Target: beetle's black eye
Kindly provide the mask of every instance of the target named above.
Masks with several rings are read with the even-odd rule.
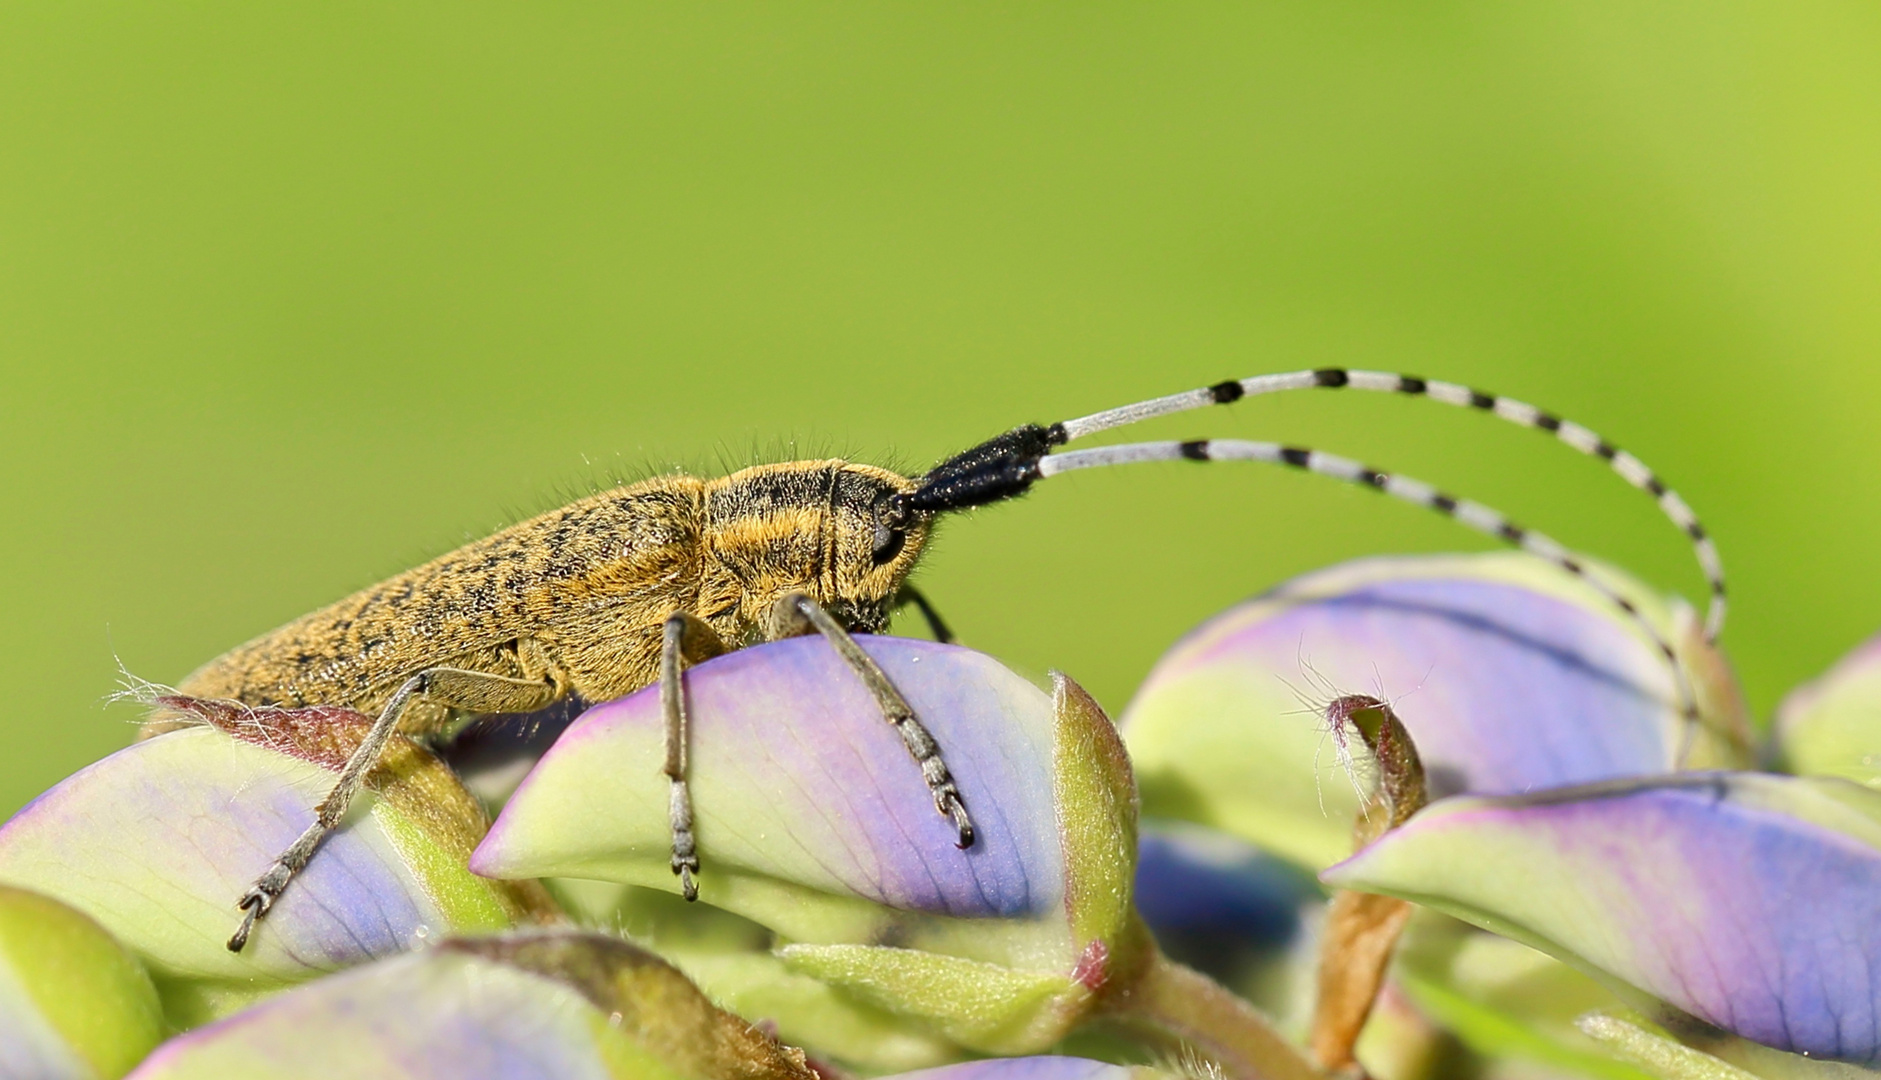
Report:
[[[905,530],[892,528],[884,524],[877,524],[873,537],[872,558],[875,565],[881,565],[893,559],[902,551],[906,538]]]

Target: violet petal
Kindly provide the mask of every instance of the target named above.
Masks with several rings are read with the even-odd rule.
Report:
[[[1044,693],[987,657],[956,647],[900,638],[858,638],[907,697],[938,742],[976,825],[976,842],[962,851],[947,820],[937,813],[917,766],[861,681],[822,639],[805,636],[739,650],[689,670],[684,678],[692,723],[690,776],[704,899],[764,919],[813,892],[902,909],[959,917],[1040,918],[1062,907],[1065,875],[1053,806],[1052,703]],[[555,745],[512,798],[471,861],[476,872],[498,877],[589,876],[673,890],[658,688],[651,688],[590,710]],[[797,900],[778,903],[780,884]]]
[[[1301,908],[1322,901],[1323,893],[1310,876],[1296,866],[1253,847],[1228,834],[1182,823],[1146,823],[1140,834],[1135,893],[1138,909],[1165,950],[1183,962],[1213,971],[1208,961],[1228,954],[1279,951],[1291,944],[1301,930]]]
[[[1323,865],[1350,851],[1349,824],[1356,806],[1352,783],[1340,770],[1340,746],[1317,711],[1340,693],[1370,693],[1390,700],[1417,742],[1434,798],[1461,792],[1499,794],[1669,770],[1684,733],[1670,668],[1645,635],[1608,601],[1539,559],[1517,554],[1361,560],[1303,577],[1226,612],[1191,633],[1159,662],[1124,715],[1122,726],[1137,767],[1147,812],[1210,823],[1308,865]],[[1697,689],[1736,729],[1738,699],[1720,660],[1704,655]],[[1704,739],[1697,760],[1735,760],[1720,740]],[[1668,629],[1675,620],[1662,611],[1653,616]]]
[[[1163,1074],[1145,1068],[1124,1066],[1075,1057],[1047,1056],[1033,1056],[976,1061],[900,1074],[883,1080],[1134,1080],[1142,1080]]]
[[[504,1080],[553,1076],[570,1080],[614,1080],[595,1038],[595,1011],[575,991],[534,975],[461,957],[423,953],[356,969],[299,988],[167,1043],[131,1075],[136,1080],[168,1080],[239,1076],[419,1080],[470,1077]],[[677,1078],[651,1060],[636,1063],[648,1078]]]
[[[447,941],[436,948],[371,964],[299,987],[165,1044],[131,1075],[134,1080],[187,1080],[236,1076],[364,1080],[445,1080],[449,1078],[596,1080],[814,1080],[801,1055],[711,1004],[682,974],[660,959],[614,937],[574,931],[542,931]]]
[[[1863,1064],[1881,1064],[1881,795],[1842,780],[1743,773],[1693,773],[1498,799],[1464,797],[1440,802],[1320,876],[1331,885],[1392,894],[1438,908],[1630,984],[1718,1027],[1777,1049]]]
[[[169,733],[128,747],[70,776],[0,827],[0,879],[54,896],[94,917],[163,977],[280,984],[406,949],[457,928],[498,928],[509,921],[491,886],[432,850],[423,828],[369,792],[361,795],[345,827],[328,837],[308,866],[281,897],[243,954],[231,954],[224,944],[241,919],[234,901],[313,819],[313,808],[333,784],[333,772],[201,726]]]

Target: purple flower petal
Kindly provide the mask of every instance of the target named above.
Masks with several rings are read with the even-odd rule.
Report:
[[[1457,798],[1437,804],[1321,876],[1330,885],[1392,894],[1428,904],[1622,980],[1718,1027],[1775,1048],[1820,1058],[1881,1064],[1881,796],[1845,781],[1717,772],[1621,782],[1508,799]]]
[[[1135,891],[1137,907],[1165,949],[1186,963],[1197,964],[1205,950],[1216,954],[1284,948],[1299,933],[1301,907],[1321,901],[1323,893],[1303,870],[1225,833],[1173,823],[1152,828],[1146,824],[1140,835]]]
[[[822,639],[800,638],[743,649],[688,671],[694,816],[702,861],[701,899],[770,927],[793,942],[778,953],[789,972],[842,989],[844,999],[987,1053],[1028,1053],[1052,1046],[1094,1008],[1097,988],[1138,961],[1145,939],[1129,899],[1135,862],[1135,793],[1127,757],[1110,720],[1073,682],[1058,676],[1052,698],[986,656],[924,641],[869,636],[860,641],[907,697],[936,738],[976,824],[976,843],[962,851],[899,737],[855,674]],[[591,710],[567,732],[512,798],[471,863],[483,874],[598,878],[671,890],[667,806],[657,689]]]
[[[1054,1056],[1033,1056],[977,1061],[900,1074],[884,1080],[1129,1080],[1159,1075],[1152,1070],[1116,1065],[1082,1058]]]
[[[594,1044],[589,1008],[575,991],[529,974],[459,958],[427,954],[402,958],[321,980],[168,1043],[131,1076],[141,1079],[233,1076],[390,1078],[459,1077],[517,1078],[564,1077],[570,1080],[607,1080],[611,1076]]]
[[[1846,655],[1821,677],[1789,693],[1776,713],[1776,737],[1785,769],[1796,773],[1841,776],[1881,789],[1881,634]]]
[[[1363,560],[1307,576],[1224,613],[1189,635],[1157,664],[1121,723],[1136,762],[1147,811],[1205,821],[1305,863],[1323,864],[1349,850],[1353,785],[1336,769],[1337,748],[1316,711],[1340,693],[1366,692],[1390,699],[1417,742],[1435,798],[1458,792],[1515,793],[1572,783],[1668,771],[1683,731],[1670,669],[1648,639],[1609,602],[1539,560],[1518,555]],[[1724,670],[1705,663],[1700,695],[1733,712],[1735,699]]]
[[[452,941],[441,947],[373,964],[301,987],[164,1045],[131,1075],[138,1080],[247,1076],[408,1080],[439,1078],[598,1080],[812,1080],[800,1056],[713,1006],[671,966],[617,939],[569,931]]]
[[[962,917],[1041,917],[1062,911],[1065,875],[1053,801],[1053,712],[1050,698],[988,657],[957,647],[883,636],[858,639],[911,702],[940,745],[977,827],[975,844],[961,851],[948,820],[937,813],[917,766],[863,684],[824,641],[807,636],[743,649],[701,665],[684,676],[692,721],[690,776],[705,899],[741,911],[755,903],[772,912],[778,886],[857,898],[893,908]],[[477,872],[499,877],[592,876],[673,890],[658,690],[651,688],[594,708],[573,725],[517,791],[471,861]]]
[[[363,794],[346,826],[329,837],[262,924],[245,952],[232,955],[224,945],[241,917],[234,901],[313,819],[313,808],[333,784],[332,771],[199,726],[135,744],[69,777],[0,827],[0,879],[38,890],[90,914],[163,976],[277,984],[407,949],[455,929],[505,927],[510,920],[492,884],[475,878],[432,843],[422,826],[370,793]]]
[[[976,824],[976,842],[964,852],[878,702],[824,640],[804,637],[739,650],[687,672],[686,686],[693,722],[689,772],[701,859],[700,898],[776,930],[792,943],[778,951],[786,972],[841,989],[842,1001],[985,1053],[1032,1053],[1056,1044],[1099,1003],[1099,988],[1138,969],[1148,942],[1131,904],[1136,799],[1127,756],[1110,720],[1076,684],[1059,675],[1051,698],[985,655],[923,641],[869,636],[860,641],[932,730]],[[576,722],[514,795],[471,863],[493,875],[596,878],[672,890],[659,691],[650,690],[595,709]]]

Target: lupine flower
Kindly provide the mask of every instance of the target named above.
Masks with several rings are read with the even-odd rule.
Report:
[[[675,969],[611,935],[548,933],[462,938],[557,914],[535,879],[548,877],[566,905],[649,940],[720,1002],[837,1062],[881,1073],[980,1053],[1035,1054],[1099,1021],[1187,1068],[1297,1079],[1322,1076],[1247,1003],[1163,955],[1144,923],[1274,994],[1277,1012],[1301,1018],[1298,982],[1250,971],[1298,961],[1320,894],[1299,875],[1419,904],[1359,1053],[1396,1077],[1427,1076],[1444,1028],[1478,1049],[1615,1079],[1777,1076],[1879,1063],[1871,967],[1881,971],[1881,795],[1860,786],[1877,723],[1872,658],[1863,652],[1786,702],[1772,759],[1816,777],[1740,772],[1757,753],[1728,666],[1696,638],[1688,614],[1620,582],[1680,651],[1705,722],[1688,730],[1672,675],[1646,635],[1602,598],[1520,556],[1367,561],[1312,575],[1213,620],[1171,651],[1130,706],[1124,728],[1152,809],[1167,819],[1138,837],[1135,777],[1117,734],[1096,704],[1060,675],[1047,694],[979,653],[919,641],[862,639],[936,734],[979,831],[964,851],[871,696],[819,638],[742,649],[687,672],[702,904],[673,897],[657,689],[589,710],[526,776],[487,835],[479,804],[433,756],[401,741],[346,828],[332,836],[241,957],[225,951],[235,897],[302,826],[367,720],[341,710],[255,711],[180,702],[207,722],[141,743],[68,779],[0,829],[0,880],[26,884],[92,915],[150,969],[172,1025],[203,1025],[156,1050],[136,1076],[333,1075],[804,1076],[808,1060],[707,999]],[[1348,911],[1380,911],[1321,938],[1322,980],[1346,963],[1344,1054],[1409,909],[1343,892]],[[1150,1071],[1070,1058],[1007,1058],[908,1074],[926,1080],[1118,1080]]]
[[[1338,740],[1320,718],[1326,705],[1343,694],[1368,693],[1392,703],[1411,733],[1424,762],[1433,799],[1462,792],[1494,794],[1670,770],[1687,738],[1670,669],[1646,637],[1608,601],[1541,561],[1519,554],[1360,560],[1304,576],[1213,618],[1179,642],[1154,668],[1119,721],[1144,793],[1145,814],[1212,824],[1317,870],[1346,856],[1359,796],[1341,768]],[[1688,620],[1636,590],[1642,608],[1682,645],[1706,723],[1692,738],[1689,764],[1747,764],[1748,734],[1739,694],[1723,662],[1694,638]]]
[[[1845,781],[1725,771],[1675,773],[1681,747],[1690,739],[1686,763],[1741,766],[1754,755],[1737,692],[1721,659],[1692,638],[1689,618],[1676,608],[1640,603],[1679,645],[1707,723],[1694,738],[1681,730],[1668,669],[1639,631],[1601,599],[1516,556],[1370,561],[1311,575],[1211,621],[1166,656],[1126,714],[1125,734],[1154,808],[1222,826],[1308,865],[1323,865],[1355,798],[1337,772],[1313,785],[1233,781],[1235,764],[1342,749],[1313,718],[1336,695],[1363,688],[1393,699],[1426,762],[1433,796],[1448,795],[1321,876],[1331,886],[1387,893],[1447,912],[1572,962],[1648,1014],[1636,1023],[1615,1017],[1616,998],[1543,961],[1532,973],[1597,1014],[1580,1029],[1663,1075],[1725,1075],[1732,1067],[1694,1046],[1774,1075],[1809,1056],[1877,1065],[1881,956],[1881,797]],[[1780,759],[1813,771],[1865,779],[1862,746],[1881,743],[1881,687],[1871,646],[1784,705]],[[1459,984],[1458,947],[1413,938],[1406,944],[1406,987],[1480,1036],[1528,1021],[1514,994],[1489,1007]],[[1529,1043],[1497,1035],[1502,1047],[1610,1076],[1619,1063],[1600,1064],[1544,1007],[1531,1018],[1550,1033]],[[1702,1059],[1699,1072],[1665,1071],[1679,1054],[1644,1051],[1651,1020],[1664,1025]],[[1467,941],[1433,923],[1429,940]]]
[[[1556,789],[1529,796],[1455,798],[1437,805],[1322,876],[1332,885],[1389,893],[1436,908],[1617,979],[1715,1027],[1775,1048],[1819,1058],[1881,1065],[1881,839],[1881,795],[1844,781],[1744,773],[1687,773]]]
[[[1083,1058],[1056,1056],[1033,1056],[971,1062],[900,1074],[884,1080],[1152,1080],[1173,1075],[1152,1068],[1123,1066]]]
[[[741,650],[692,669],[685,678],[693,725],[690,776],[701,856],[700,899],[769,927],[788,942],[775,951],[783,971],[834,988],[853,1009],[898,1018],[970,1050],[1019,1054],[1047,1048],[1087,1019],[1121,1007],[1164,1033],[1203,1040],[1224,1056],[1279,1054],[1275,1075],[1304,1075],[1304,1068],[1244,1005],[1158,955],[1134,913],[1135,799],[1127,760],[1107,718],[1073,682],[1060,676],[1049,696],[987,657],[951,646],[893,638],[861,639],[937,738],[979,831],[976,843],[963,851],[930,800],[918,769],[870,695],[825,642],[803,637]],[[506,877],[575,876],[673,890],[657,690],[592,709],[565,734],[510,800],[471,862],[478,872]],[[832,999],[822,999],[816,1029],[801,1014],[776,1016],[784,1035],[829,1046]],[[1259,1048],[1232,1042],[1251,1031]],[[852,1012],[852,1031],[867,1018]]]
[[[1303,931],[1301,909],[1324,898],[1314,878],[1294,865],[1222,832],[1183,822],[1144,822],[1140,829],[1135,894],[1137,907],[1161,946],[1177,958],[1212,972],[1234,973],[1273,957],[1294,944]]]
[[[151,967],[175,1021],[190,1023],[227,1011],[273,989],[460,932],[501,929],[546,910],[538,890],[489,881],[469,873],[465,863],[485,825],[484,813],[441,764],[409,742],[396,741],[345,828],[330,836],[239,955],[225,946],[241,915],[234,901],[306,825],[367,720],[341,710],[245,710],[202,703],[206,722],[142,741],[75,773],[0,827],[0,879],[54,896],[96,919]]]
[[[536,1080],[816,1080],[801,1053],[784,1047],[748,1023],[715,1007],[677,971],[659,958],[609,936],[568,931],[534,931],[495,937],[451,940],[414,954],[383,960],[287,992],[238,1014],[169,1042],[134,1072],[134,1080],[213,1080],[233,1076],[366,1080]]]

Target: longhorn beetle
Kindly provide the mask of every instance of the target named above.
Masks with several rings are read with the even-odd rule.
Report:
[[[1237,440],[1145,442],[1061,452],[1072,441],[1146,419],[1284,390],[1346,387],[1424,397],[1473,408],[1552,434],[1646,492],[1690,539],[1711,591],[1704,636],[1711,642],[1722,628],[1726,590],[1717,550],[1685,503],[1638,460],[1583,427],[1526,404],[1454,384],[1389,373],[1324,369],[1253,377],[1137,403],[1046,426],[1020,426],[944,460],[917,478],[838,459],[759,465],[713,480],[667,475],[596,494],[489,536],[263,635],[200,668],[179,687],[182,694],[256,707],[342,705],[378,716],[306,830],[236,902],[245,915],[228,945],[236,952],[343,814],[393,733],[436,734],[461,714],[535,712],[571,694],[598,703],[659,682],[670,798],[671,866],[687,899],[696,899],[699,870],[687,783],[687,714],[681,668],[747,644],[813,632],[825,637],[868,688],[912,755],[938,812],[950,818],[963,849],[974,842],[974,825],[938,746],[895,686],[849,635],[883,630],[893,607],[913,602],[943,641],[950,637],[928,603],[905,585],[937,515],[1018,497],[1041,480],[1080,469],[1152,461],[1254,461],[1291,466],[1372,488],[1433,510],[1529,551],[1584,579],[1636,622],[1671,664],[1686,721],[1696,720],[1696,703],[1670,643],[1621,592],[1593,576],[1564,547],[1481,504],[1451,497],[1425,484],[1311,449]],[[157,716],[145,734],[166,729]]]

